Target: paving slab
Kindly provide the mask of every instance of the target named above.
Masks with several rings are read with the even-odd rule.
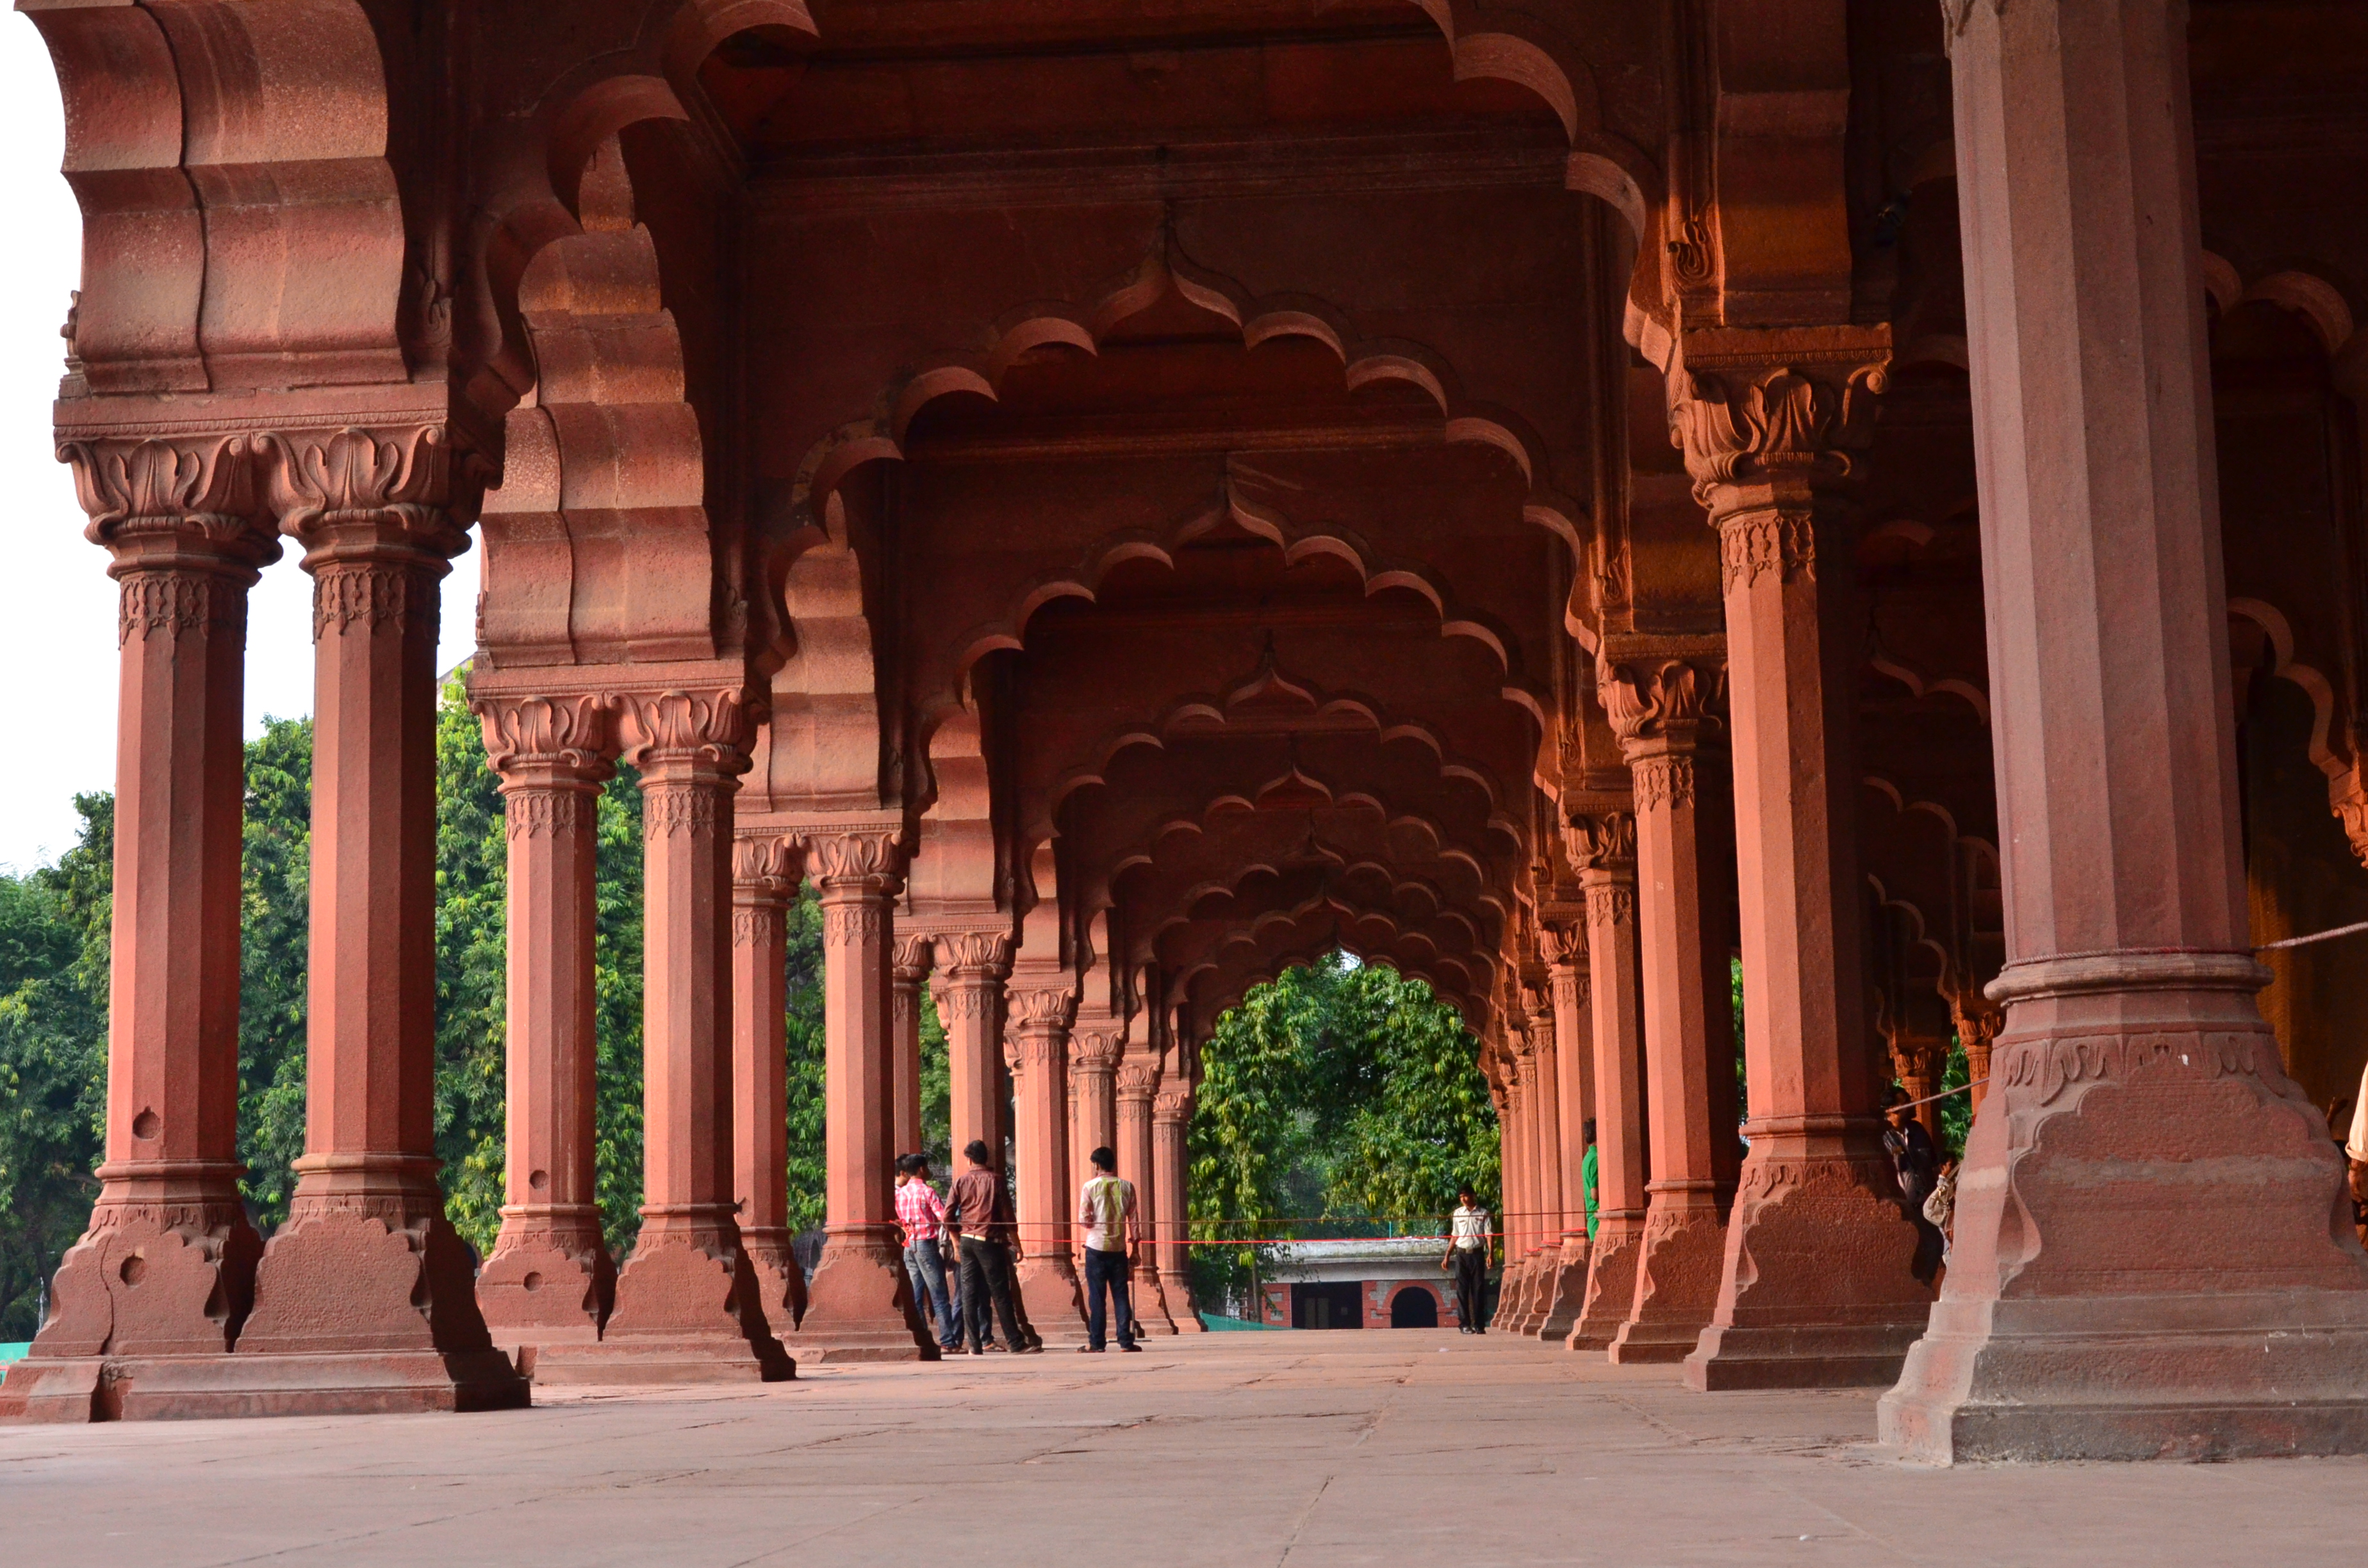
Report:
[[[1439,1330],[1173,1337],[1137,1356],[1053,1355],[805,1369],[795,1382],[727,1391],[541,1390],[530,1411],[0,1429],[0,1562],[211,1568],[235,1563],[697,1565],[960,1562],[965,1568],[1099,1562],[1174,1565],[1864,1563],[2157,1564],[2340,1561],[2368,1530],[2368,1460],[1932,1469],[1902,1463],[1874,1446],[1874,1392],[1690,1393],[1667,1368],[1618,1368],[1531,1342]]]

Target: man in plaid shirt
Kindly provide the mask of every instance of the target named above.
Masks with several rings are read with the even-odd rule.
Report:
[[[925,1300],[934,1314],[940,1348],[951,1351],[962,1343],[962,1327],[959,1308],[949,1300],[941,1244],[947,1240],[946,1210],[929,1182],[927,1158],[916,1153],[899,1156],[894,1197],[897,1216],[905,1236],[905,1260],[916,1301]]]

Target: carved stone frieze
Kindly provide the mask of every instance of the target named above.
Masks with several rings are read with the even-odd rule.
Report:
[[[716,832],[724,819],[717,783],[710,780],[665,781],[644,778],[642,785],[643,842]]]
[[[1585,890],[1590,925],[1608,926],[1633,926],[1636,917],[1636,891],[1633,881],[1614,881],[1607,878],[1600,881],[1590,881]]]
[[[1816,579],[1817,517],[1805,508],[1780,508],[1734,515],[1719,524],[1723,591],[1731,593],[1738,585],[1748,587],[1769,576],[1780,583]]]
[[[1632,768],[1636,803],[1642,812],[1662,807],[1670,810],[1691,809],[1695,801],[1695,762],[1690,756],[1667,754],[1638,758]]]
[[[208,572],[141,570],[120,573],[119,612],[119,648],[128,644],[133,637],[150,638],[161,635],[174,640],[203,630],[244,636],[247,619],[247,585]]]
[[[590,832],[597,821],[597,799],[587,789],[548,786],[529,786],[504,790],[507,835],[509,839],[555,838],[565,834]]]
[[[440,601],[435,582],[427,570],[412,564],[354,561],[331,561],[317,565],[313,574],[313,636],[315,642],[333,632],[342,635],[359,626],[368,632],[384,628],[401,633],[410,630],[416,617],[424,632],[434,632]]]
[[[875,944],[887,940],[891,932],[891,915],[883,901],[868,898],[833,900],[826,898],[822,908],[825,945],[841,947]]]

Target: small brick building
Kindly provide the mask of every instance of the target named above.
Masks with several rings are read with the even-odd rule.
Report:
[[[1438,1267],[1444,1244],[1429,1238],[1356,1238],[1304,1242],[1278,1250],[1273,1277],[1261,1282],[1260,1321],[1275,1327],[1320,1328],[1447,1327],[1458,1325],[1451,1278]]]

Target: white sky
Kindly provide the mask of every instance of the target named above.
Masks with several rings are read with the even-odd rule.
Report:
[[[73,196],[61,176],[63,120],[55,76],[39,34],[24,15],[0,12],[0,210],[9,214],[13,238],[0,249],[0,495],[7,499],[8,570],[0,585],[0,668],[12,675],[19,706],[16,755],[0,773],[0,869],[26,870],[71,847],[79,824],[71,799],[78,791],[112,789],[115,755],[116,587],[105,574],[106,552],[87,542],[67,469],[53,460],[50,415],[63,357],[59,333],[78,273],[80,223]],[[309,584],[291,550],[264,575],[251,600],[245,706],[250,737],[266,714],[298,717],[313,710]],[[472,548],[445,582],[439,669],[449,669],[472,652],[478,557]]]

